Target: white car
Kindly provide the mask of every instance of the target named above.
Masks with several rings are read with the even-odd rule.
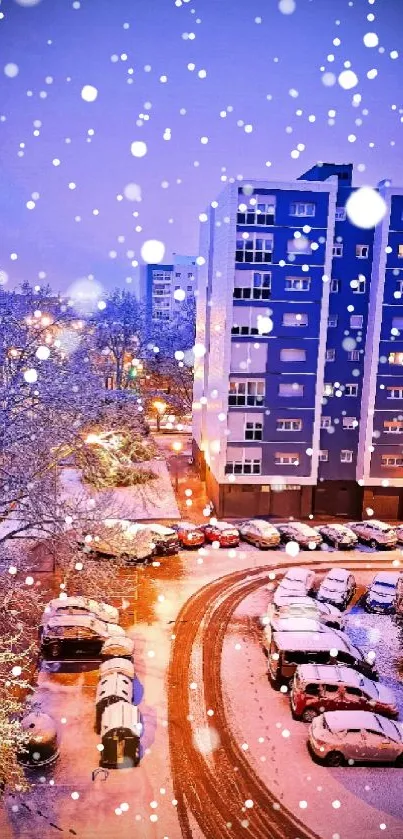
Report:
[[[398,767],[403,767],[403,731],[400,724],[379,714],[368,711],[333,711],[322,714],[314,719],[310,726],[308,743],[311,751],[317,760],[329,766],[337,766],[347,763],[351,765],[362,762],[375,763],[392,763]]]
[[[356,584],[355,579],[352,573],[346,569],[335,567],[330,570],[325,576],[319,588],[317,595],[317,600],[333,604],[339,608],[344,610],[355,592],[356,588]]]
[[[281,605],[281,601],[284,596],[306,596],[312,589],[314,585],[316,576],[314,571],[308,568],[300,567],[295,567],[287,570],[280,582],[276,590],[273,598],[273,602],[276,606]]]
[[[356,547],[358,543],[358,536],[348,527],[342,524],[336,523],[328,523],[328,524],[317,526],[317,530],[325,542],[333,546],[338,549],[352,549]]]
[[[82,596],[67,596],[51,600],[45,608],[41,621],[42,625],[48,621],[50,617],[58,615],[77,615],[90,614],[98,618],[106,623],[111,623],[118,624],[119,618],[119,613],[117,608],[103,602],[99,602],[93,599]]]
[[[280,535],[277,529],[270,523],[264,520],[252,519],[244,522],[239,528],[239,532],[242,539],[262,549],[267,549],[278,546],[280,542]]]
[[[318,620],[330,627],[338,629],[342,628],[344,624],[344,619],[342,613],[337,607],[325,602],[320,602],[308,596],[295,597],[287,595],[281,597],[277,606],[273,603],[269,604],[267,610],[267,621],[274,617],[283,618],[301,618]]]
[[[317,619],[313,618],[297,618],[273,617],[269,623],[264,628],[262,641],[264,649],[268,652],[270,648],[273,632],[308,632],[321,633],[328,632],[328,626]]]
[[[350,522],[348,527],[356,534],[360,541],[374,548],[395,548],[397,543],[397,535],[395,529],[386,523],[373,519],[357,522]]]
[[[290,522],[275,525],[280,534],[280,538],[283,543],[294,541],[302,548],[309,549],[314,549],[319,547],[322,542],[322,538],[318,532],[313,527],[301,522],[290,521]]]
[[[398,542],[403,542],[403,524],[399,524],[394,528],[396,533],[396,534]]]
[[[376,574],[364,598],[364,606],[367,611],[384,614],[391,613],[395,610],[397,593],[397,588],[400,575],[399,572],[393,572],[383,571]]]

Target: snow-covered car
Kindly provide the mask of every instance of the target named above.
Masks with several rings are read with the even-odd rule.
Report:
[[[273,632],[312,632],[319,633],[328,632],[328,626],[319,620],[314,618],[297,618],[273,617],[268,624],[264,627],[262,640],[263,648],[268,652],[270,648]]]
[[[400,576],[398,572],[391,572],[383,571],[376,574],[364,598],[364,606],[367,611],[381,613],[391,613],[395,611],[396,597],[398,581]]]
[[[311,597],[305,596],[297,597],[290,595],[283,595],[278,600],[278,604],[270,603],[267,609],[267,618],[270,619],[274,617],[283,618],[301,618],[318,620],[330,627],[338,629],[342,628],[344,624],[344,618],[342,613],[336,606],[323,602],[319,602]]]
[[[346,569],[338,567],[334,567],[326,574],[319,588],[317,595],[317,600],[330,603],[344,610],[356,591],[356,584],[355,579],[352,573]]]
[[[52,616],[59,615],[78,615],[89,614],[107,623],[111,623],[118,624],[119,618],[119,612],[117,608],[106,603],[82,596],[64,596],[50,601],[45,608],[44,612],[41,619],[41,625],[47,622]]]
[[[301,548],[313,550],[319,547],[322,543],[322,538],[318,532],[312,527],[302,522],[291,521],[286,523],[276,524],[276,527],[280,534],[280,538],[281,542],[286,543],[293,541],[297,542]]]
[[[368,678],[353,668],[337,664],[327,665],[306,664],[297,666],[290,693],[290,700],[293,717],[309,722],[318,715],[326,711],[345,710],[366,710],[375,712],[391,718],[398,718],[399,712],[396,697],[392,690],[380,683]]]
[[[397,537],[395,529],[386,523],[373,519],[355,522],[350,522],[348,526],[357,536],[359,540],[373,548],[395,548],[397,543]]]
[[[280,535],[277,529],[270,523],[264,520],[254,519],[245,521],[240,527],[239,530],[241,538],[261,549],[265,549],[274,548],[278,546],[280,542]]]
[[[177,553],[180,546],[177,532],[173,529],[156,523],[148,523],[145,525],[139,525],[139,527],[151,532],[152,538],[155,544],[155,553],[158,555],[169,555]]]
[[[84,536],[84,550],[97,557],[116,558],[127,563],[146,561],[154,556],[156,552],[156,538],[149,527],[138,523],[134,523],[124,519],[110,519],[104,521],[104,527],[101,534]]]
[[[308,568],[300,567],[295,567],[287,570],[280,582],[273,596],[273,602],[276,606],[281,604],[281,601],[284,596],[305,596],[313,589],[316,577],[315,572]]]
[[[57,615],[50,618],[43,628],[41,639],[41,652],[44,659],[62,659],[95,658],[99,657],[104,642],[110,638],[118,639],[126,637],[124,629],[116,624],[106,623],[90,615]]]
[[[204,545],[205,539],[204,529],[193,523],[185,521],[176,526],[176,530],[180,545],[186,548],[198,548]]]
[[[329,766],[350,765],[363,762],[374,763],[390,763],[403,768],[403,730],[400,724],[379,714],[368,711],[347,711],[333,711],[322,714],[314,719],[310,726],[308,744],[311,752],[317,760]]]
[[[211,521],[210,523],[204,526],[204,531],[206,542],[211,543],[218,542],[220,546],[226,548],[237,547],[239,544],[239,533],[238,529],[229,523],[224,521]]]
[[[398,542],[402,543],[403,541],[403,525],[402,523],[395,526],[394,529],[395,530]]]
[[[334,523],[330,523],[318,526],[316,529],[322,538],[324,542],[335,547],[337,549],[352,549],[356,547],[358,543],[358,537],[350,528],[342,524]]]

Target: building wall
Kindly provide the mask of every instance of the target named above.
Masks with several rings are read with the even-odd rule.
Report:
[[[143,266],[141,274],[141,297],[145,302],[147,319],[149,323],[168,322],[180,313],[180,308],[186,300],[193,300],[197,286],[197,266],[195,257],[187,257],[175,255],[177,262],[169,264],[150,264]],[[176,300],[174,294],[176,290],[181,290],[185,296],[183,300]]]

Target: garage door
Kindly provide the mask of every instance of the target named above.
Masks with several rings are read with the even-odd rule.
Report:
[[[398,519],[399,502],[399,498],[398,494],[391,495],[383,494],[376,494],[373,499],[374,515],[381,519]]]
[[[271,503],[270,515],[280,517],[299,516],[301,507],[301,490],[293,490],[273,491],[270,493]]]

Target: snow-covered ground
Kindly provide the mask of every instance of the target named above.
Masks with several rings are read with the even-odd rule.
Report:
[[[114,518],[123,518],[131,520],[158,519],[179,519],[180,516],[171,484],[169,473],[165,461],[161,459],[154,459],[143,464],[144,469],[150,469],[157,475],[156,479],[142,485],[97,491],[87,485],[82,483],[80,471],[74,468],[64,468],[61,472],[59,480],[60,492],[60,498],[68,502],[71,501],[75,504],[85,503],[90,497],[105,507],[105,517]]]

